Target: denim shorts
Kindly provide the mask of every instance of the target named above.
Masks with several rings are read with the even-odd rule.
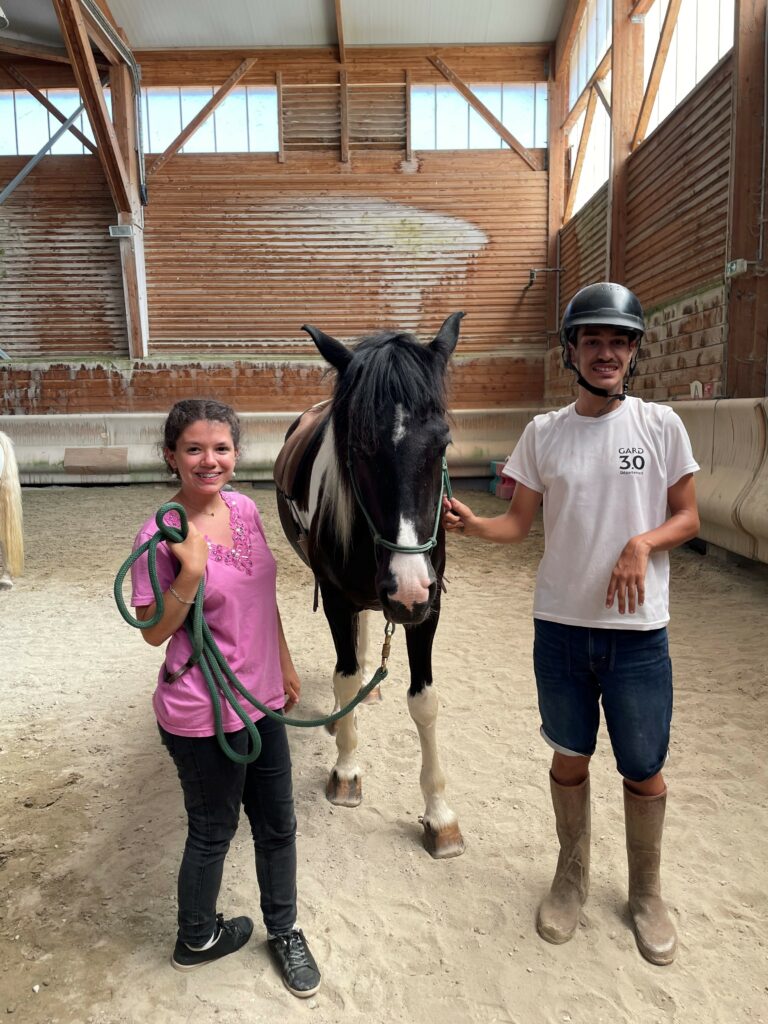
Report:
[[[535,619],[534,662],[543,737],[555,750],[565,754],[590,756],[594,753],[599,725],[599,705],[602,701],[604,717],[619,773],[630,781],[645,781],[662,769],[668,750],[673,701],[671,666],[666,628],[645,631],[580,627]]]

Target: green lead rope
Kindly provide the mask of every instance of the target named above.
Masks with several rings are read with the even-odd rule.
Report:
[[[293,727],[311,728],[329,725],[351,712],[389,674],[386,665],[394,625],[387,622],[381,665],[371,679],[344,708],[323,718],[306,720],[289,718],[267,707],[251,694],[232,671],[216,643],[203,615],[204,583],[201,579],[192,609],[185,622],[185,628],[193,646],[188,665],[199,664],[211,697],[217,739],[224,753],[235,763],[246,764],[256,761],[261,751],[261,740],[258,730],[233,691],[233,687],[245,700],[271,718]],[[155,625],[163,618],[164,598],[157,576],[157,547],[162,540],[177,544],[187,538],[188,526],[185,509],[177,503],[170,502],[161,506],[155,517],[158,531],[131,554],[118,571],[114,586],[114,595],[118,610],[128,624],[143,631]],[[123,583],[132,566],[146,551],[148,555],[148,570],[156,608],[155,614],[147,621],[140,621],[129,612],[122,593]],[[252,749],[249,754],[241,755],[229,745],[222,724],[220,691],[241,720],[251,739]],[[179,529],[166,523],[163,519],[171,511],[178,513],[181,525]]]

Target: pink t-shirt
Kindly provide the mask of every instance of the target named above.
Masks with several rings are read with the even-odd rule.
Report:
[[[279,653],[276,594],[276,562],[267,544],[257,506],[247,496],[234,492],[220,492],[230,511],[230,523],[234,544],[231,550],[209,541],[209,556],[205,572],[204,616],[218,646],[239,680],[254,696],[271,709],[281,709],[285,702]],[[209,736],[215,734],[212,700],[200,666],[194,665],[172,683],[165,683],[165,671],[161,668],[152,704],[159,724],[169,733],[187,736]],[[132,565],[132,606],[148,606],[154,602],[145,554]],[[183,626],[168,640],[164,665],[171,674],[186,662],[191,652],[191,643]],[[157,576],[164,593],[178,575],[179,565],[164,541],[157,547]],[[243,729],[242,722],[221,694],[223,728],[227,733]],[[158,531],[153,516],[141,528],[134,543],[134,550]],[[248,717],[255,721],[264,715],[234,690]],[[178,516],[169,512],[165,522],[179,526]]]

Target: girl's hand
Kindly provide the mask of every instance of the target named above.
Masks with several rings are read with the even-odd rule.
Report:
[[[208,544],[204,536],[193,523],[189,521],[187,537],[181,543],[170,543],[169,547],[174,556],[178,559],[182,569],[187,575],[200,579],[204,575],[209,553]]]
[[[301,682],[295,670],[292,665],[291,667],[282,671],[284,691],[286,696],[286,701],[284,707],[284,711],[288,714],[300,701]]]

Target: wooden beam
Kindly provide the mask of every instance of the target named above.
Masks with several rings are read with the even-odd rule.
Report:
[[[462,79],[439,58],[430,55],[429,60],[433,65],[457,90],[467,101],[470,105],[533,170],[541,169],[531,152],[524,146],[515,137],[475,95]]]
[[[65,123],[67,119],[45,95],[39,90],[12,64],[2,62],[0,64],[5,72],[42,104],[61,124]],[[82,133],[73,125],[68,129],[83,145],[93,153],[97,155],[97,147]]]
[[[656,98],[673,35],[677,22],[682,0],[670,0],[667,9],[656,50],[649,78],[641,106],[631,145],[633,151],[644,138]]]
[[[566,222],[572,215],[581,174],[586,154],[597,103],[597,95],[593,88],[588,101],[583,126],[567,199],[564,216]]]
[[[629,15],[630,18],[643,17],[650,9],[657,0],[635,0]]]
[[[162,155],[157,158],[147,173],[148,177],[157,172],[184,144],[210,116],[214,111],[255,63],[256,58],[246,58],[234,71],[208,102],[169,145]]]
[[[406,161],[409,162],[413,159],[412,143],[411,139],[412,131],[411,91],[412,82],[410,70],[406,70],[405,75],[405,118],[406,150]]]
[[[110,65],[118,65],[124,62],[122,57],[112,41],[106,34],[87,8],[83,7],[81,8],[85,23],[88,36],[104,56]]]
[[[335,16],[339,63],[344,64],[346,61],[344,38],[342,8],[342,0],[335,0]]]
[[[604,90],[603,85],[600,81],[595,81],[594,86],[595,91],[602,103],[609,118],[611,117],[611,105]]]
[[[348,89],[347,74],[346,70],[340,70],[339,79],[340,88],[339,92],[340,110],[340,148],[341,162],[348,163],[350,158],[349,135]]]
[[[728,281],[728,322],[726,366],[726,398],[765,397],[768,374],[768,277],[766,273],[765,234],[766,230],[765,193],[766,186],[763,148],[765,127],[763,120],[766,80],[765,54],[766,10],[765,0],[737,0],[735,7],[735,26],[732,62],[732,136],[727,260],[742,259],[747,260],[747,272]]]
[[[118,214],[118,223],[132,225],[133,235],[119,238],[123,287],[130,358],[135,359],[146,358],[149,350],[149,330],[145,259],[144,252],[144,222],[139,193],[140,181],[137,145],[137,128],[132,76],[127,66],[122,64],[111,69],[110,78],[114,127],[128,173],[131,212]]]
[[[588,0],[568,0],[558,33],[555,46],[555,65],[554,72],[556,77],[563,77],[567,68],[576,35],[581,25],[587,5]]]
[[[599,64],[565,118],[562,125],[562,130],[567,134],[576,122],[587,105],[594,85],[606,77],[612,68],[612,54],[610,46]]]
[[[69,64],[71,59],[65,49],[37,44],[30,44],[0,37],[0,54],[10,55],[44,61]]]
[[[286,158],[284,144],[284,129],[283,106],[283,87],[282,72],[278,71],[275,73],[276,87],[277,113],[278,123],[278,153],[277,158],[279,163],[284,163]]]
[[[643,95],[643,60],[644,30],[642,22],[632,22],[629,17],[632,0],[613,0],[613,16],[611,107],[611,162],[608,191],[608,237],[608,270],[610,279],[624,284],[627,220],[627,172],[633,134]]]
[[[71,61],[78,87],[86,107],[98,147],[98,155],[114,202],[118,211],[130,211],[131,207],[127,175],[112,124],[110,120],[90,45],[89,39],[77,0],[52,0]]]
[[[565,209],[567,175],[565,137],[560,127],[567,103],[567,79],[563,76],[557,76],[551,70],[548,85],[548,155],[549,159],[548,188],[548,268],[558,267],[559,232],[563,224]],[[546,275],[548,341],[557,333],[559,325],[560,274],[554,272]]]

